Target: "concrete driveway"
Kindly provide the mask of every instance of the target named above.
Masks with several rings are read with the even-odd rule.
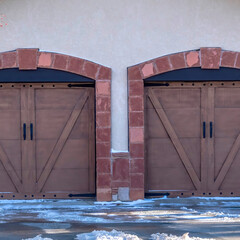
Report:
[[[240,198],[176,198],[172,199],[164,198],[148,199],[131,202],[94,202],[94,200],[30,200],[26,201],[14,200],[4,200],[0,201],[0,240],[7,240],[32,239],[36,240],[49,239],[60,240],[64,239],[99,240],[134,240],[143,239],[166,240],[179,240],[186,239],[190,240],[213,239],[236,240],[240,240]]]

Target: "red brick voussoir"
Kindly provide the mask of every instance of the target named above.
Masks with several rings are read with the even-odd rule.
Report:
[[[112,200],[111,187],[111,180],[112,182],[110,165],[111,153],[110,149],[111,143],[111,73],[111,69],[93,62],[80,58],[62,54],[50,52],[42,52],[35,48],[22,48],[12,51],[0,53],[0,69],[13,68],[17,68],[20,70],[37,70],[37,68],[44,68],[64,71],[69,72],[93,79],[95,82],[96,117],[97,126],[96,127],[96,147],[97,183],[96,189],[97,195],[97,201],[108,201]]]
[[[240,54],[237,52],[223,50],[220,48],[214,48],[204,47],[197,50],[182,52],[165,56],[150,60],[128,68],[128,105],[129,127],[129,151],[130,173],[130,200],[135,200],[140,198],[144,198],[144,138],[144,79],[153,76],[175,70],[189,68],[198,67],[204,69],[218,69],[222,67],[240,68]]]

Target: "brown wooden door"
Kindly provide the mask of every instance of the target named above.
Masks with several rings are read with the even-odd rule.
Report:
[[[94,110],[94,88],[68,88],[66,84],[46,84],[42,85],[38,84],[16,84],[10,89],[7,85],[0,89],[0,156],[2,172],[0,175],[0,192],[4,198],[23,198],[28,197],[32,198],[45,197],[67,198],[75,194],[91,194],[95,193],[95,151]]]
[[[213,190],[217,191],[221,191],[225,195],[239,195],[240,185],[240,180],[239,176],[240,168],[240,154],[239,150],[240,146],[240,90],[239,86],[233,87],[234,86],[228,87],[218,87],[213,89],[212,94],[212,98],[214,103],[211,109],[213,109],[212,115],[213,127],[213,132],[214,136],[212,139],[213,143],[212,157],[211,159],[214,163],[214,169],[212,170],[214,178]]]
[[[13,193],[20,192],[23,190],[21,181],[22,177],[22,161],[24,154],[24,144],[22,144],[22,131],[21,127],[24,120],[25,110],[25,105],[21,103],[22,96],[21,89],[17,88],[11,89],[11,86],[3,89],[1,84],[0,93],[0,193]]]
[[[238,176],[240,171],[240,84],[228,82],[222,83],[217,82],[215,83],[172,83],[167,87],[145,87],[145,140],[146,170],[146,193],[163,192],[169,192],[172,196],[181,195],[206,195],[219,196],[240,195],[240,180]]]
[[[174,88],[150,87],[146,89],[146,117],[145,121],[146,131],[146,138],[147,180],[147,192],[152,192],[161,190],[168,191],[192,191],[201,189],[200,179],[201,177],[201,143],[201,128],[201,123],[204,113],[201,113],[201,101],[205,100],[201,96],[204,94],[201,88]]]

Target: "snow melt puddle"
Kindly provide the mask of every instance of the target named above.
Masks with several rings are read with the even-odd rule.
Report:
[[[103,231],[95,231],[88,233],[78,234],[75,239],[76,240],[141,240],[143,239],[134,234],[125,233],[120,231],[112,230],[111,232]],[[215,239],[210,239],[194,237],[190,237],[188,232],[182,235],[183,236],[168,235],[164,233],[155,233],[157,234],[152,234],[150,238],[152,240],[213,240]],[[50,238],[44,238],[43,239],[41,235],[39,235],[33,238],[24,239],[27,240],[53,240]]]

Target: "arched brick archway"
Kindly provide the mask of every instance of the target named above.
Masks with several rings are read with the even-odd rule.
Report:
[[[221,67],[236,68],[240,69],[240,54],[237,52],[223,50],[220,48],[201,48],[200,50],[196,50],[183,52],[169,55],[150,60],[128,68],[128,90],[129,94],[128,98],[129,134],[129,159],[131,168],[130,171],[130,199],[133,200],[145,197],[144,196],[144,79],[164,73],[175,70],[197,67],[203,69],[218,69]]]
[[[96,152],[97,180],[96,187],[97,199],[101,201],[104,200],[111,200],[111,174],[110,161],[111,139],[111,69],[107,67],[79,58],[61,54],[49,52],[42,52],[37,49],[27,49],[18,49],[14,51],[0,53],[0,69],[17,68],[20,70],[37,70],[37,68],[45,68],[69,72],[83,76],[95,80],[96,125]]]

